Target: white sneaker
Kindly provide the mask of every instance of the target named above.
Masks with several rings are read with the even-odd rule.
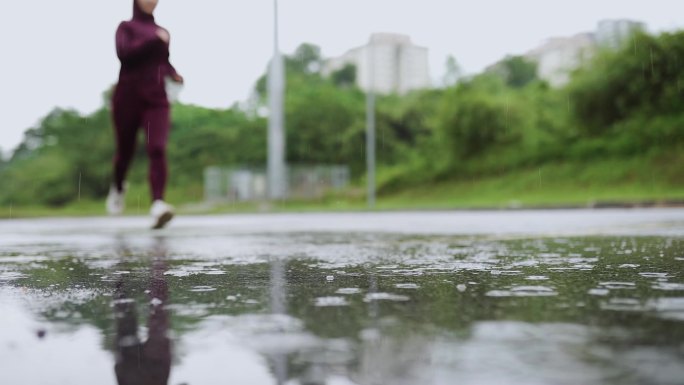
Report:
[[[174,216],[173,208],[174,207],[161,200],[155,200],[151,206],[150,213],[154,219],[153,229],[160,229],[164,227]]]
[[[106,200],[106,206],[107,212],[111,215],[120,215],[123,213],[125,206],[125,187],[120,193],[114,184],[112,185]]]

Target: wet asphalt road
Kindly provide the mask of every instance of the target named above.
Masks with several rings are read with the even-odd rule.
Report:
[[[148,217],[0,220],[0,383],[25,384],[451,384],[680,384],[684,374],[684,209],[650,209],[646,210],[582,210],[243,215],[180,217],[162,231],[148,230]]]

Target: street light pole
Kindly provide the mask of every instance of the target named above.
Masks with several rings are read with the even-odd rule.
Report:
[[[284,75],[284,65],[282,56],[279,49],[278,1],[274,0],[274,52],[271,62],[268,81],[269,105],[270,109],[269,114],[268,141],[268,186],[269,198],[273,200],[286,198],[286,183],[284,117],[283,105],[285,84]]]
[[[375,53],[374,44],[370,44],[369,63],[369,78],[367,96],[367,119],[366,142],[367,177],[367,204],[370,209],[375,208],[376,194],[376,182],[375,178],[376,164],[376,159],[375,150],[376,148],[375,127]]]

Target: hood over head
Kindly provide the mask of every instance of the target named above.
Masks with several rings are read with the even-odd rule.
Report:
[[[154,16],[150,14],[145,13],[140,7],[137,0],[133,0],[133,20],[144,22],[149,22],[153,23],[154,21]]]

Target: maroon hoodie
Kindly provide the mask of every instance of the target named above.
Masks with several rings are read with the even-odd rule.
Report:
[[[133,87],[138,89],[142,95],[156,99],[166,98],[165,92],[161,92],[164,88],[164,77],[176,75],[176,71],[169,61],[169,45],[161,40],[157,35],[157,30],[161,28],[155,22],[153,15],[147,14],[140,9],[136,0],[133,0],[133,18],[129,21],[122,22],[119,26],[116,33],[116,51],[121,63],[121,68],[119,76],[119,87]]]

